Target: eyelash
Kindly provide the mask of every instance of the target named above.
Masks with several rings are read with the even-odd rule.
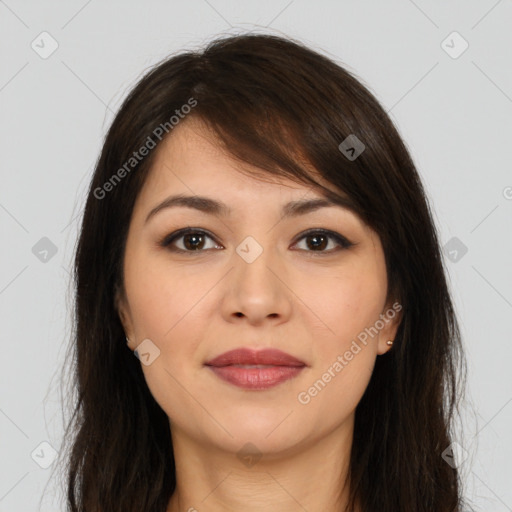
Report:
[[[303,239],[315,235],[323,235],[335,241],[339,247],[335,249],[317,251],[300,249],[303,251],[309,252],[316,256],[317,255],[321,256],[331,254],[340,250],[346,249],[357,244],[349,241],[341,235],[333,231],[322,229],[312,229],[303,233],[297,240],[294,245]],[[185,250],[176,248],[177,247],[170,248],[170,245],[177,240],[189,234],[197,234],[211,238],[216,244],[214,237],[210,234],[202,229],[188,228],[184,228],[165,236],[159,243],[160,247],[164,247],[173,252],[178,253],[195,254],[205,252],[212,249]]]

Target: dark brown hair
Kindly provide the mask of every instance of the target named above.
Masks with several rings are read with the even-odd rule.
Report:
[[[152,397],[138,361],[127,347],[115,302],[116,292],[123,293],[122,267],[125,243],[134,203],[149,172],[162,137],[162,129],[172,137],[173,115],[199,116],[214,131],[232,156],[260,167],[262,175],[282,176],[311,186],[329,198],[344,197],[356,214],[379,235],[384,251],[389,285],[388,298],[398,300],[404,309],[393,349],[377,359],[370,382],[357,408],[349,476],[351,511],[359,504],[363,512],[453,512],[462,509],[460,474],[441,455],[451,443],[452,426],[464,385],[465,366],[458,325],[447,282],[433,217],[420,178],[399,133],[378,101],[356,77],[334,61],[294,41],[270,35],[248,34],[217,39],[200,51],[188,51],[164,60],[146,73],[129,94],[110,127],[90,185],[76,252],[74,275],[76,292],[73,357],[75,404],[65,437],[70,446],[66,461],[68,510],[74,512],[164,512],[175,487],[175,469],[168,417]],[[353,160],[338,145],[353,134],[366,146],[363,152]],[[131,160],[141,147],[156,146],[143,158]],[[312,169],[333,187],[320,186]]]

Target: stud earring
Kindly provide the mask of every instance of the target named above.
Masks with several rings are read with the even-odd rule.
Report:
[[[393,340],[389,340],[385,343],[390,347],[393,345]]]

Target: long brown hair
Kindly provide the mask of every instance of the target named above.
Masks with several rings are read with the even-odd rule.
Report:
[[[388,295],[402,304],[402,317],[392,351],[377,359],[368,387],[357,407],[349,476],[351,511],[359,504],[363,512],[453,512],[462,509],[460,473],[441,456],[451,443],[452,426],[464,385],[465,367],[458,324],[448,287],[437,233],[421,180],[399,133],[381,105],[361,82],[339,64],[295,41],[271,35],[247,34],[216,39],[200,51],[189,51],[168,58],[146,73],[125,99],[108,132],[90,184],[78,242],[74,269],[75,297],[73,344],[73,388],[76,399],[65,437],[69,445],[66,462],[68,511],[75,512],[164,512],[175,487],[176,479],[168,417],[150,394],[138,361],[127,347],[114,297],[123,290],[122,266],[125,243],[134,202],[146,178],[161,140],[174,129],[171,117],[198,116],[213,129],[232,156],[260,167],[262,174],[280,175],[312,186],[330,198],[345,197],[356,213],[379,235],[384,251],[389,284]],[[356,159],[342,143],[354,135],[365,147]],[[311,171],[311,167],[333,188],[320,185]],[[151,147],[144,157],[134,159],[133,154],[143,147]]]

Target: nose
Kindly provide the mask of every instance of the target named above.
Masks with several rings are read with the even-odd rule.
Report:
[[[263,251],[253,260],[237,253],[233,254],[233,267],[229,273],[225,282],[225,291],[222,301],[222,313],[227,321],[247,322],[252,325],[259,325],[267,321],[277,324],[287,321],[291,315],[293,304],[293,294],[286,280],[287,273],[282,264],[270,249]]]

